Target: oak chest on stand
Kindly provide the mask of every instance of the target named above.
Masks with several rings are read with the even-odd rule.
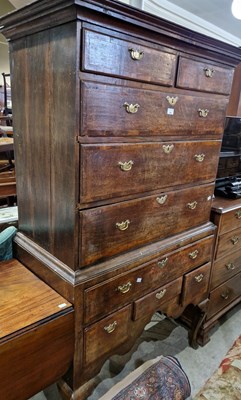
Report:
[[[16,237],[15,257],[75,306],[75,349],[72,367],[59,385],[66,398],[82,399],[86,397],[95,376],[107,358],[114,353],[124,353],[129,350],[155,311],[160,311],[177,319],[189,304],[197,307],[199,317],[192,326],[191,343],[196,344],[197,329],[205,315],[208,295],[215,226],[210,220],[210,214],[226,108],[229,98],[234,70],[241,58],[240,50],[114,1],[89,0],[85,1],[65,0],[39,1],[1,19],[2,32],[9,39],[11,66],[19,220],[19,231]]]

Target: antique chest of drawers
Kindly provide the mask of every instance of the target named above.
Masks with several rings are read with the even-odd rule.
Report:
[[[212,221],[217,225],[217,231],[214,258],[212,269],[210,285],[210,303],[208,308],[208,312],[200,332],[200,342],[204,344],[209,340],[208,334],[211,328],[217,323],[219,318],[232,307],[240,302],[241,298],[241,210],[241,199],[235,200],[217,197],[213,202],[211,216]]]
[[[225,116],[234,70],[241,58],[240,50],[180,27],[115,1],[88,0],[84,1],[66,0],[48,2],[42,0],[1,19],[2,32],[9,40],[11,65],[19,216],[19,230],[15,240],[15,256],[75,306],[75,352],[72,367],[60,386],[66,397],[84,398],[88,392],[88,380],[97,373],[105,360],[113,353],[123,353],[130,348],[155,311],[160,311],[177,319],[188,305],[196,306],[201,316],[208,298],[215,226],[210,220],[211,206]]]

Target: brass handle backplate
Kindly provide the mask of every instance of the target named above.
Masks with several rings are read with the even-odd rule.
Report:
[[[119,165],[121,170],[127,172],[125,171],[129,171],[131,170],[133,165],[134,165],[134,162],[131,160],[127,162],[118,162],[118,166]]]
[[[241,210],[238,210],[235,214],[235,216],[237,219],[241,219]]]
[[[227,291],[221,294],[221,297],[226,300],[229,298],[229,292],[227,289]]]
[[[168,260],[167,256],[166,258],[162,260],[157,262],[158,267],[161,268],[165,267],[168,261]]]
[[[239,237],[237,236],[235,236],[230,239],[233,245],[236,245],[238,243],[239,239]]]
[[[203,279],[204,277],[204,275],[202,274],[200,274],[196,276],[195,277],[196,282],[200,283]]]
[[[129,280],[126,284],[120,285],[118,286],[117,290],[123,294],[124,294],[130,291],[132,284]]]
[[[125,220],[127,221],[123,221],[119,223],[118,221],[116,224],[116,228],[117,228],[122,231],[127,230],[129,226],[130,222],[129,220]]]
[[[168,195],[164,195],[160,197],[157,197],[156,199],[157,203],[161,205],[162,205],[166,202],[167,196]]]
[[[211,76],[212,78],[215,71],[214,69],[210,68],[206,68],[208,67],[204,68],[204,72],[206,77],[210,78]]]
[[[209,110],[207,109],[198,109],[199,116],[205,118],[208,116]]]
[[[198,203],[196,202],[198,201],[193,201],[195,202],[188,203],[187,205],[189,209],[194,210],[196,207]]]
[[[167,96],[166,98],[169,104],[173,106],[177,103],[178,97],[171,96]]]
[[[228,271],[233,270],[236,268],[234,264],[231,262],[227,264],[225,264],[225,265]]]
[[[198,255],[199,251],[197,250],[192,251],[194,252],[189,253],[189,258],[192,259],[196,259],[196,258]]]
[[[155,297],[159,300],[164,296],[167,290],[165,289],[161,290],[160,292],[156,293]]]
[[[195,156],[194,157],[197,162],[203,162],[205,157],[205,154],[195,154]]]
[[[162,147],[165,154],[170,154],[172,151],[174,147],[174,145],[172,144],[170,145],[163,145]]]
[[[122,105],[125,107],[126,112],[130,113],[132,114],[137,113],[138,109],[141,106],[138,104],[130,104],[126,102]]]
[[[136,48],[136,50],[132,48],[127,49],[129,50],[131,58],[136,61],[138,61],[142,59],[144,55],[144,51],[138,50]]]
[[[112,333],[115,329],[117,325],[117,321],[114,321],[114,322],[104,327],[104,329],[108,334]]]

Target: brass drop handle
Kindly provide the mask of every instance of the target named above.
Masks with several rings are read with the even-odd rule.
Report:
[[[204,72],[206,77],[210,78],[214,76],[213,75],[215,71],[214,69],[210,68],[206,68],[208,67],[204,68]]]
[[[166,202],[167,198],[167,195],[162,195],[164,196],[158,197],[156,199],[157,203],[161,205],[162,205]]]
[[[201,153],[203,154],[195,154],[195,156],[194,157],[197,162],[203,162],[205,158],[205,154]]]
[[[241,219],[241,210],[238,210],[235,214],[235,216],[237,219]]]
[[[189,253],[189,258],[194,260],[194,258],[195,260],[198,255],[199,251],[197,250],[192,251],[194,252]]]
[[[116,228],[117,228],[122,231],[127,230],[129,226],[130,222],[128,219],[125,221],[123,221],[119,223],[118,221],[116,224]]]
[[[128,50],[130,53],[131,58],[135,61],[138,61],[142,59],[144,55],[144,51],[139,50],[131,48],[128,49]]]
[[[209,110],[207,109],[200,109],[199,107],[198,112],[200,117],[206,118],[208,116]]]
[[[236,268],[234,264],[233,263],[232,263],[225,264],[226,267],[228,271],[233,270]]]
[[[158,267],[161,268],[165,267],[167,264],[168,260],[167,256],[166,258],[162,260],[157,262]]]
[[[170,145],[163,145],[162,147],[165,154],[170,154],[174,148],[174,145],[172,144]]]
[[[132,114],[137,113],[138,110],[140,106],[137,102],[137,104],[130,104],[126,102],[122,105],[125,107],[126,112],[130,113]]]
[[[118,166],[119,165],[121,170],[126,172],[131,170],[133,165],[134,165],[134,162],[131,160],[127,161],[129,162],[118,162]]]
[[[238,243],[239,239],[239,237],[237,236],[235,236],[230,239],[233,245],[236,245]]]
[[[221,294],[221,297],[225,300],[227,300],[229,297],[229,292],[227,289],[227,291]]]
[[[118,286],[117,290],[123,294],[128,293],[130,290],[132,286],[132,284],[129,280],[126,284],[120,285]]]
[[[165,289],[161,290],[160,292],[156,293],[155,297],[159,300],[164,296],[167,290]]]
[[[200,283],[203,279],[204,277],[204,275],[202,274],[200,274],[196,276],[195,277],[196,282]]]
[[[196,207],[198,203],[196,202],[198,201],[193,201],[195,202],[188,203],[187,205],[189,209],[194,210]]]
[[[117,321],[114,321],[114,322],[104,327],[104,330],[109,334],[113,332],[116,328],[117,325]]]

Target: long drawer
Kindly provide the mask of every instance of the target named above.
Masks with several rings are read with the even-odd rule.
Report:
[[[175,280],[196,267],[210,261],[213,242],[213,236],[208,237],[170,253],[165,253],[160,257],[140,266],[129,272],[103,282],[85,290],[84,301],[85,307],[84,322],[87,324],[93,322],[97,319],[124,306],[129,302],[134,300],[143,295],[171,281]]]
[[[192,227],[197,226],[209,221],[213,188],[213,184],[196,187],[165,193],[160,193],[160,196],[152,196],[106,206],[85,210],[80,213],[80,231],[82,246],[81,245],[82,253],[80,253],[80,262],[82,266],[99,261],[133,248],[174,235]]]
[[[212,317],[215,314],[220,311],[228,305],[234,300],[241,295],[241,273],[239,273],[211,292],[210,297],[210,306],[208,312],[208,318]]]
[[[234,71],[234,68],[230,68],[219,66],[214,64],[208,60],[196,60],[182,56],[179,60],[177,80],[177,86],[182,88],[189,89],[193,89],[210,92],[216,93],[229,94],[231,90],[232,83]]]
[[[215,258],[217,259],[229,253],[237,250],[241,248],[241,228],[237,229],[235,229],[231,231],[219,236],[218,238],[218,242],[216,250],[216,256]]]
[[[151,90],[147,90],[125,86],[120,86],[87,81],[83,81],[81,86],[82,100],[81,104],[82,108],[81,117],[81,135],[98,136],[166,136],[170,135],[179,136],[188,136],[198,134],[199,137],[209,134],[214,138],[220,138],[223,132],[226,107],[228,103],[228,99],[224,97],[218,96],[209,97],[192,92],[189,94],[177,90],[172,92],[167,92],[163,89],[156,87]]]
[[[220,145],[220,141],[186,141],[184,142],[172,141],[173,142],[161,143],[129,144],[131,143],[121,144],[81,145],[81,167],[80,198],[81,202],[88,202],[138,193],[151,191],[176,186],[176,185],[200,182],[209,182],[215,179],[219,154]]]
[[[236,274],[241,271],[241,254],[240,249],[227,255],[221,258],[220,258],[214,262],[213,267],[211,285],[211,290],[212,290],[216,287],[224,282],[229,279]]]
[[[106,34],[87,29],[83,29],[83,36],[82,68],[83,71],[91,71],[103,74],[112,75],[129,78],[137,80],[156,83],[168,86],[172,86],[174,82],[175,76],[177,57],[175,51],[151,43],[140,41],[135,38],[127,37],[123,38],[115,37],[116,32],[110,31]]]

